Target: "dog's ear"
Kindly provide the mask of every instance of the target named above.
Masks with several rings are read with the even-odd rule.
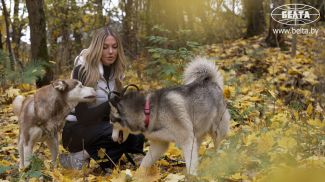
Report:
[[[68,87],[68,85],[65,81],[61,80],[57,80],[52,83],[53,88],[54,88],[59,91],[61,92],[65,91]]]
[[[126,92],[128,89],[128,88],[132,87],[136,88],[137,91],[140,91],[139,87],[137,85],[133,84],[128,84],[130,85],[125,86],[121,94],[123,96],[124,96]]]
[[[117,107],[115,106],[110,102],[109,101],[110,109],[110,118],[112,123],[119,122],[120,120],[119,113]]]
[[[110,102],[109,103],[111,114],[112,114],[116,117],[118,113],[118,111],[114,105]]]

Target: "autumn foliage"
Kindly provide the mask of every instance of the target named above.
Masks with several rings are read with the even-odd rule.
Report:
[[[215,150],[210,138],[206,138],[200,149],[201,161],[197,180],[202,181],[321,181],[325,176],[325,131],[324,108],[324,62],[318,61],[324,59],[324,42],[311,36],[305,36],[299,39],[297,56],[291,57],[289,52],[284,52],[276,48],[263,48],[263,38],[259,36],[248,39],[240,39],[203,47],[203,52],[217,64],[224,75],[225,83],[224,93],[232,116],[230,135],[223,142],[219,150]],[[9,180],[22,180],[29,179],[33,181],[45,180],[66,181],[185,181],[190,179],[184,172],[185,164],[180,150],[175,145],[171,145],[169,149],[153,168],[148,171],[132,167],[124,157],[118,167],[108,174],[96,173],[97,165],[93,160],[89,168],[85,168],[81,171],[66,170],[61,167],[53,168],[50,164],[50,157],[49,150],[43,146],[35,147],[38,155],[33,158],[33,164],[31,168],[18,172],[18,166],[17,138],[18,132],[17,117],[13,116],[10,102],[18,94],[32,94],[36,89],[32,86],[25,83],[2,91],[1,101],[0,142],[0,179]],[[171,80],[168,84],[181,82],[178,76],[174,77],[167,76],[163,79],[153,79],[148,76],[148,72],[136,72],[140,69],[150,69],[148,59],[140,58],[129,65],[126,77],[127,82],[139,85],[142,89],[147,90],[164,87],[167,78]],[[184,66],[175,60],[170,66],[177,69],[175,74],[180,74]],[[321,37],[325,36],[324,29],[321,29]],[[100,151],[99,155],[105,156],[105,151]],[[59,150],[64,153],[63,148]]]

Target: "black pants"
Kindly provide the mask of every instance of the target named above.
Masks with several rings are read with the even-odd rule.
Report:
[[[78,152],[84,149],[88,152],[91,157],[98,162],[102,169],[111,168],[115,167],[111,160],[117,165],[118,161],[124,153],[143,153],[144,135],[129,135],[127,139],[124,143],[120,144],[112,140],[112,126],[107,122],[103,122],[97,125],[85,126],[79,124],[74,122],[67,122],[63,129],[62,138],[64,148],[70,152]],[[102,156],[97,155],[99,150],[105,151],[106,154]]]

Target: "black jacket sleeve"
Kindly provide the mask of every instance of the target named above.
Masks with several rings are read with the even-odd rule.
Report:
[[[86,103],[80,103],[76,106],[75,111],[75,112],[78,122],[81,122],[79,123],[85,125],[94,124],[98,122],[107,121],[108,121],[110,109],[108,101],[107,101],[97,106],[89,108],[88,104]],[[81,66],[77,66],[73,71],[73,79],[74,79],[81,80],[79,79],[78,78],[78,73],[80,69]]]
[[[108,101],[107,101],[95,107],[91,108],[90,109],[86,103],[81,103],[76,106],[75,111],[78,122],[85,125],[94,124],[98,122],[107,121],[108,121],[108,115],[110,107],[109,106]]]

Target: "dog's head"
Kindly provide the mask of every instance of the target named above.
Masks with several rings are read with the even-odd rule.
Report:
[[[131,86],[134,86],[138,90],[138,87],[134,85],[127,85],[121,93],[113,92],[111,92],[110,97],[110,102],[109,102],[111,110],[110,111],[110,119],[113,126],[113,130],[112,137],[113,141],[121,143],[125,141],[130,132],[135,134],[142,133],[135,126],[136,121],[134,117],[132,116],[136,113],[130,108],[135,108],[129,105],[129,97],[130,93],[126,94],[126,90]],[[135,92],[131,92],[134,94],[139,92],[138,91]]]
[[[92,88],[83,86],[80,81],[72,79],[68,79],[64,80],[57,80],[53,82],[49,85],[43,87],[37,90],[34,96],[34,106],[36,114],[39,118],[43,120],[47,120],[55,116],[64,115],[65,112],[71,112],[67,110],[74,107],[81,102],[93,102],[96,98],[96,91]]]
[[[83,86],[81,82],[77,80],[72,79],[69,79],[65,80],[57,80],[52,83],[53,88],[57,91],[64,95],[66,95],[66,98],[67,102],[77,102],[75,103],[84,102],[91,102],[95,100],[96,98],[96,93],[94,89],[90,87]]]
[[[109,102],[110,106],[110,120],[113,127],[112,137],[113,141],[120,143],[123,143],[127,138],[130,132],[129,128],[127,126],[127,121],[122,111],[123,109],[120,103],[115,101],[111,101]]]

